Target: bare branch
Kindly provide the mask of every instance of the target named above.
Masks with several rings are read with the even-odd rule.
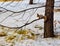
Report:
[[[41,17],[30,22],[25,24],[20,27],[11,27],[5,26],[0,24],[1,27],[4,27],[12,29],[19,29],[32,23],[41,19],[43,19],[44,16],[41,16]]]
[[[29,8],[19,11],[16,12],[16,11],[9,10],[5,8],[0,6],[0,8],[2,8],[7,11],[15,13],[18,13],[26,11],[32,9],[41,8],[46,6],[44,5],[45,6],[41,6]],[[60,7],[60,6],[54,6],[56,7]]]
[[[0,7],[1,8],[6,9],[4,10],[8,11],[15,13],[18,13],[26,11],[32,9],[39,8],[46,7],[44,6],[37,6],[39,7],[34,7],[25,9],[17,12],[15,11],[9,10],[3,7]]]

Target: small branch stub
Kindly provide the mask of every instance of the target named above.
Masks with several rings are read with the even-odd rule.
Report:
[[[37,17],[40,19],[44,19],[44,23],[45,22],[47,21],[47,17],[42,15],[37,14]]]

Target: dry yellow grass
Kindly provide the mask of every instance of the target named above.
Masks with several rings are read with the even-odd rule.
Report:
[[[0,2],[5,2],[14,1],[12,0],[0,0]],[[22,0],[14,0],[15,1],[24,1]]]
[[[5,32],[0,32],[0,37],[7,36],[7,33]]]

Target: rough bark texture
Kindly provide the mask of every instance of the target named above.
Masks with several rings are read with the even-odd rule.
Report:
[[[47,17],[47,21],[44,22],[44,38],[53,37],[54,37],[54,29],[53,25],[54,15],[54,10],[53,12],[54,8],[54,0],[46,0],[46,4],[45,11],[45,16]]]
[[[30,0],[29,4],[33,4],[33,0]]]

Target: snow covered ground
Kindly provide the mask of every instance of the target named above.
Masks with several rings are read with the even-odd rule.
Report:
[[[14,39],[14,42],[9,43],[5,41],[5,37],[0,37],[0,46],[60,46],[60,36],[56,38],[43,38],[43,33],[44,33],[44,30],[42,29],[42,30],[39,30],[38,28],[34,28],[36,25],[39,25],[41,26],[44,27],[44,20],[39,20],[39,21],[37,21],[25,27],[24,27],[24,29],[31,29],[31,31],[34,31],[34,33],[38,34],[39,33],[40,35],[36,37],[36,39],[33,40],[32,39],[25,39],[25,40],[21,40],[21,41],[17,40],[16,39],[19,39],[20,36],[18,34],[15,33],[14,35],[17,35],[17,38],[16,39]],[[15,14],[11,16],[9,16],[10,15],[13,13],[9,11],[9,12],[6,12],[7,13],[1,14],[1,12],[0,12],[0,24],[6,25],[4,26],[17,27],[17,26],[21,26],[24,25],[24,23],[26,23],[28,20],[29,19],[29,22],[37,18],[36,14],[37,15],[37,13],[42,14],[44,15],[45,14],[45,8],[43,7],[43,8],[38,8],[38,9],[35,9],[33,10],[33,9],[29,10],[25,12],[25,15],[23,16],[23,18],[21,18],[24,13],[24,12],[21,12],[21,13],[17,13],[17,15]],[[18,11],[21,11],[25,9],[32,8],[32,7],[39,7],[39,6],[42,6],[41,3],[35,5],[30,5],[28,4],[28,0],[22,2],[19,2],[19,3],[15,2],[9,5],[8,5],[9,2],[7,2],[5,4],[2,5],[1,6],[2,2],[0,3],[0,7],[2,7],[12,11],[15,11],[18,12]],[[58,29],[54,30],[55,31],[55,35],[60,35],[60,23],[58,23],[58,21],[60,21],[60,12],[54,12],[54,20],[56,20],[57,21],[57,24],[56,24],[57,25],[56,28]],[[4,31],[7,31],[8,32],[8,34],[13,34],[13,31],[9,31],[9,29],[8,30],[7,29],[4,29]],[[8,17],[6,20],[4,20],[3,22],[1,22],[4,18]],[[59,6],[60,5],[60,3],[55,3],[55,5],[58,5]],[[4,13],[5,9],[0,8],[0,10],[3,10]],[[42,4],[43,2],[46,2],[41,0],[41,1],[39,1],[40,2],[42,1]],[[30,17],[32,15],[33,15],[31,18],[27,18]],[[38,2],[38,0],[35,1],[34,2]],[[57,9],[57,8],[60,8],[60,7],[55,7]],[[3,31],[1,28],[0,31]],[[24,20],[24,21],[21,21]],[[38,5],[36,6],[36,5]],[[17,16],[17,15],[19,15]],[[26,2],[27,2],[27,3]],[[9,16],[9,17],[8,16]],[[21,18],[21,19],[20,18]]]

